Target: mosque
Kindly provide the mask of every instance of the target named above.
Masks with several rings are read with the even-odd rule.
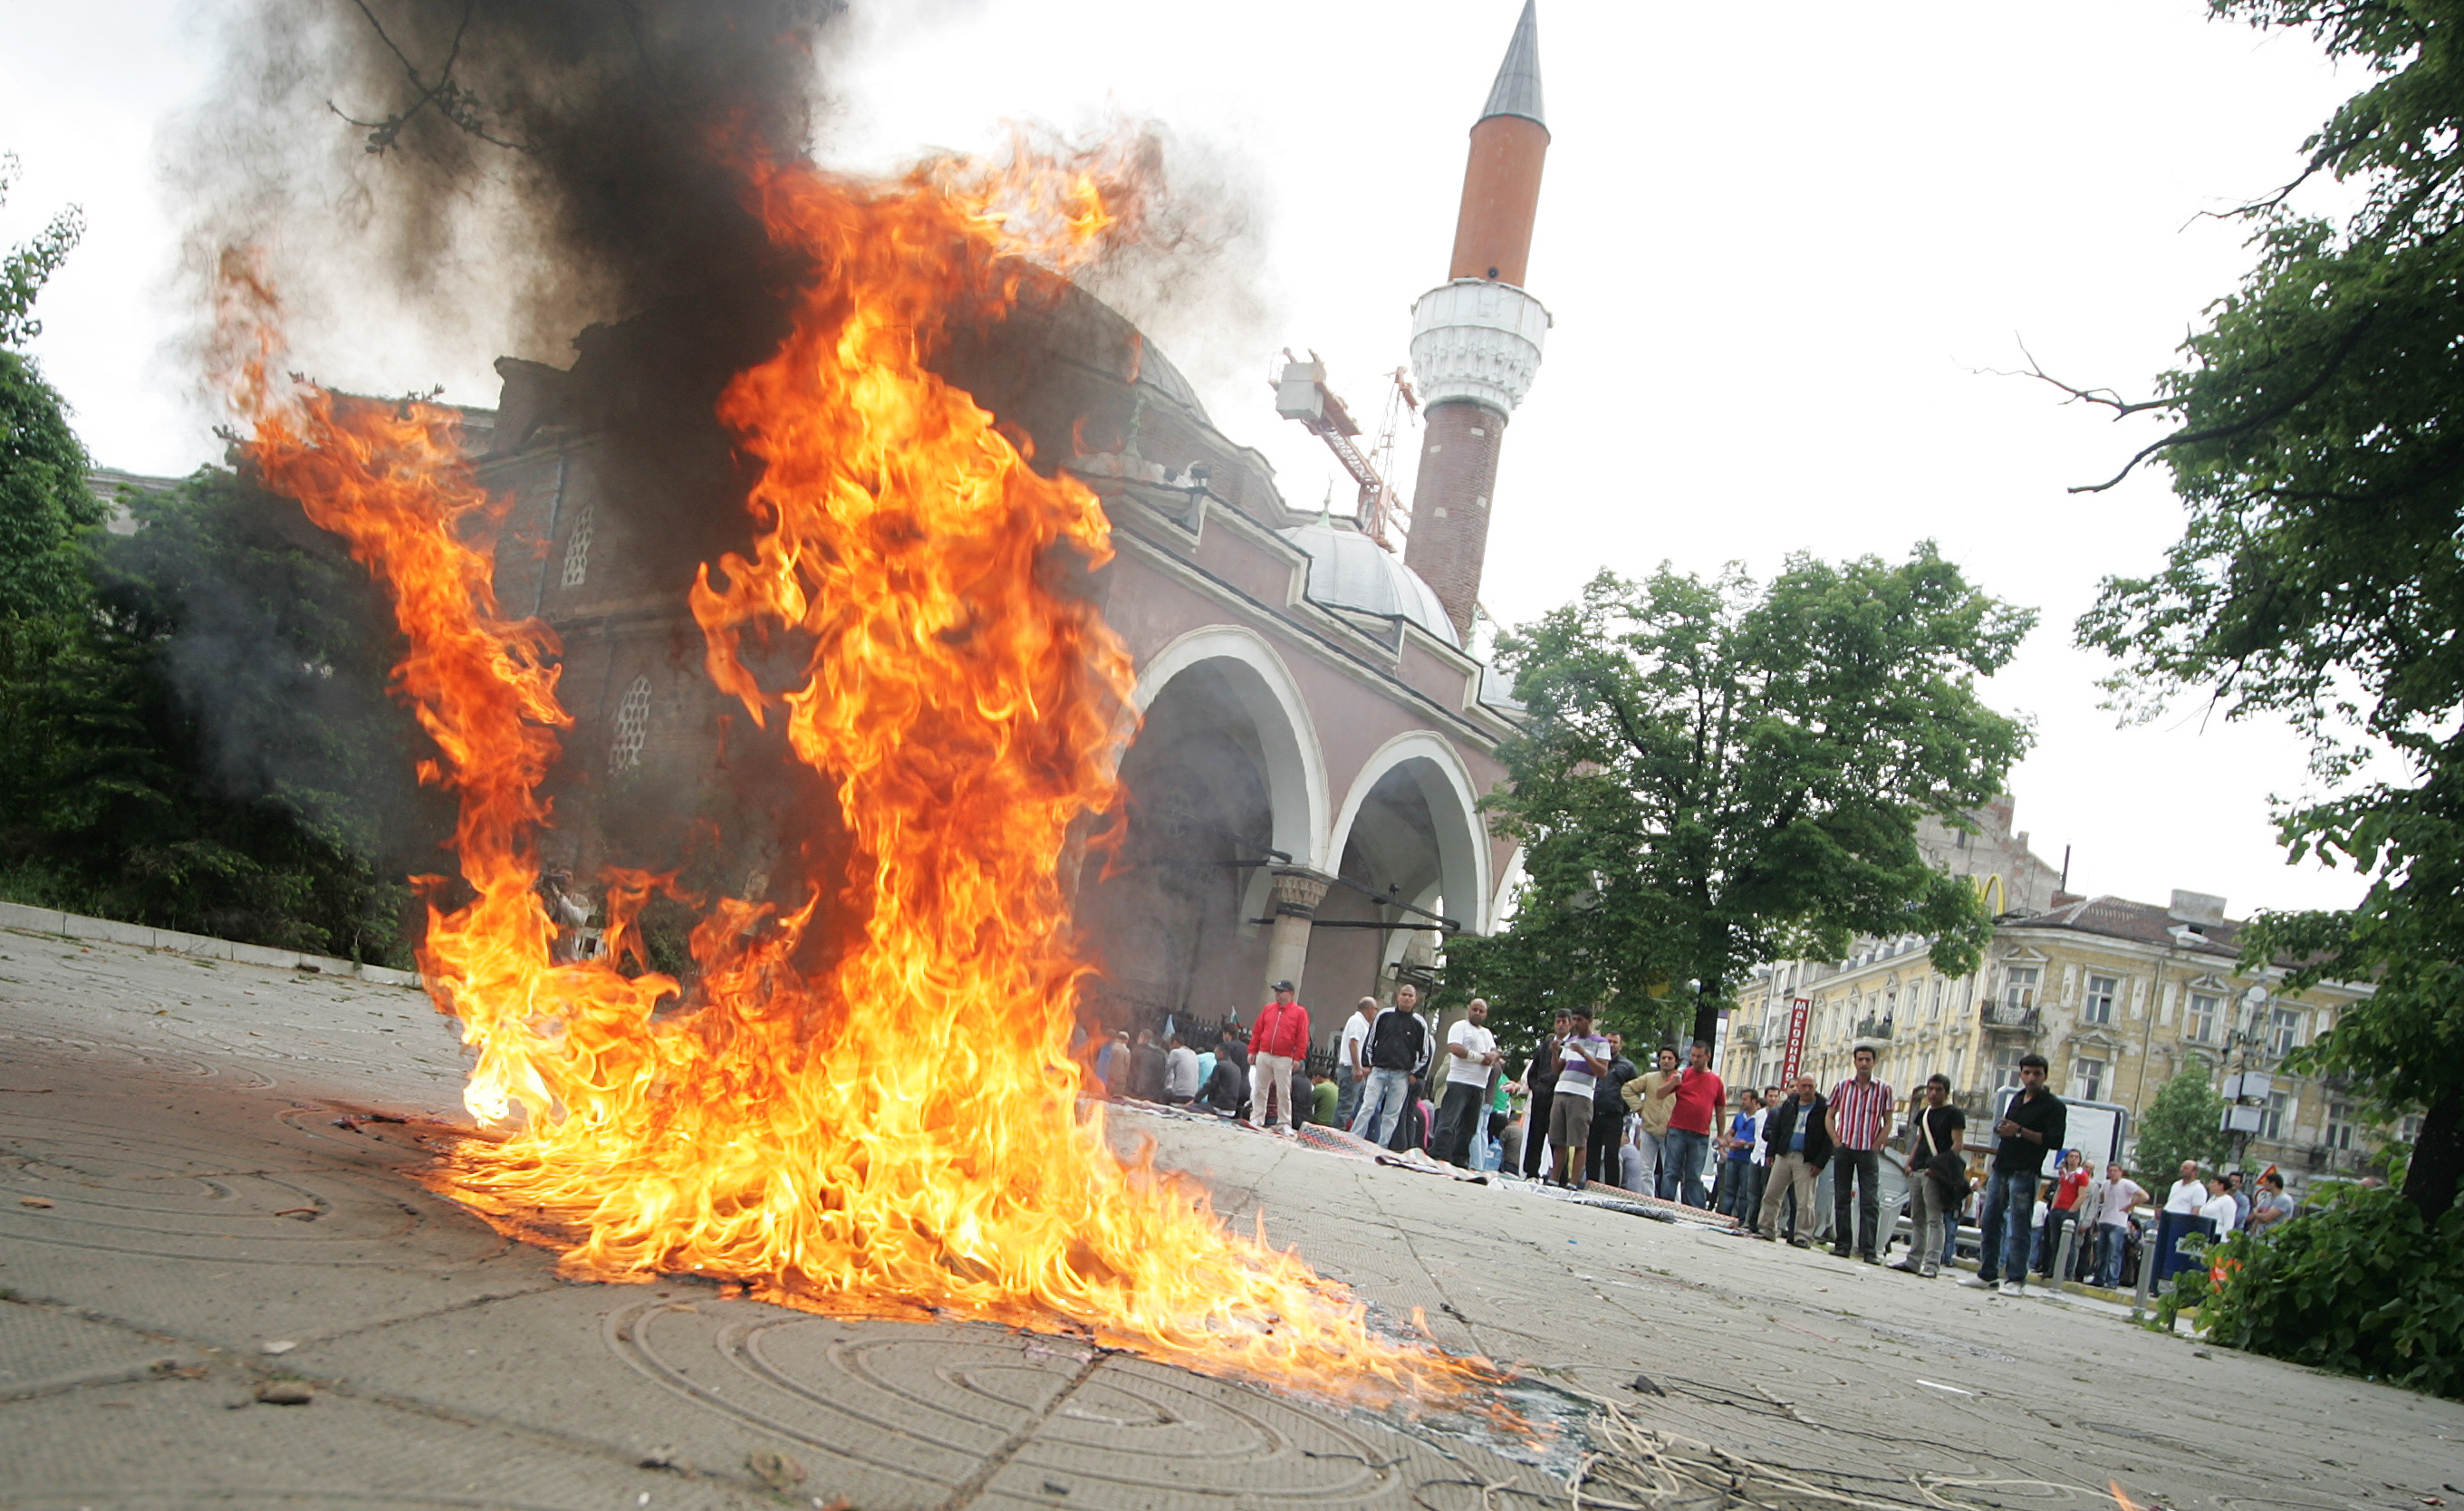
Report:
[[[1273,979],[1294,978],[1330,1030],[1348,1002],[1430,969],[1447,934],[1494,931],[1518,874],[1516,847],[1488,834],[1476,803],[1505,777],[1494,752],[1520,713],[1502,679],[1469,652],[1499,453],[1509,419],[1535,376],[1551,318],[1523,285],[1547,144],[1533,4],[1526,4],[1471,139],[1448,274],[1412,306],[1411,363],[1424,416],[1408,545],[1400,557],[1349,520],[1287,505],[1262,456],[1220,432],[1185,378],[1124,318],[1075,290],[1044,305],[1028,339],[953,376],[1100,495],[1111,521],[1116,558],[1082,582],[1134,655],[1141,726],[1124,758],[1128,833],[1109,859],[1085,863],[1076,917],[1104,964],[1111,1016],[1250,1014]],[[496,571],[501,602],[547,621],[563,643],[568,766],[546,858],[587,876],[651,810],[706,814],[725,798],[725,701],[701,668],[700,637],[664,563],[684,547],[647,537],[611,499],[602,434],[561,418],[594,357],[586,340],[572,371],[509,360],[480,475],[492,492],[513,495]]]

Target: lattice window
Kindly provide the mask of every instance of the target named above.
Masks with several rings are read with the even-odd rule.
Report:
[[[2189,1011],[2185,1037],[2194,1042],[2209,1042],[2214,1034],[2221,999],[2216,994],[2191,993],[2189,999]]]
[[[2099,1101],[2102,1099],[2107,1064],[2102,1059],[2076,1058],[2073,1066],[2073,1097],[2084,1101]]]
[[[2278,1008],[2274,1011],[2268,1037],[2269,1053],[2280,1058],[2290,1054],[2299,1043],[2299,1015],[2296,1010]]]
[[[2015,1011],[2025,1011],[2034,1007],[2040,975],[2038,967],[2013,965],[2006,969],[2005,1005]]]
[[[594,520],[594,504],[586,501],[577,514],[563,560],[561,585],[568,589],[583,585],[586,580]]]
[[[2091,974],[2088,979],[2088,989],[2082,1015],[2083,1021],[2090,1024],[2106,1025],[2112,1023],[2115,1001],[2119,989],[2119,981],[2116,977]]]
[[[611,771],[622,771],[639,765],[647,736],[650,706],[650,685],[647,676],[637,676],[624,693],[617,712],[610,761]]]

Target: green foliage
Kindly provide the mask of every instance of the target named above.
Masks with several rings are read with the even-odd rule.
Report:
[[[85,596],[85,557],[78,536],[102,522],[104,509],[86,482],[91,464],[68,423],[61,399],[22,354],[0,347],[0,625],[23,628],[31,623],[75,616]]]
[[[2220,1165],[2231,1150],[2230,1136],[2220,1128],[2226,1104],[2206,1071],[2194,1065],[2177,1072],[2165,1083],[2139,1120],[2135,1156],[2136,1177],[2146,1190],[2162,1194],[2178,1177],[2180,1165],[2188,1159],[2211,1170]]]
[[[2354,910],[2266,918],[2245,935],[2248,961],[2302,960],[2295,987],[2324,979],[2374,981],[2376,996],[2348,1010],[2296,1065],[2350,1072],[2385,1116],[2421,1106],[2426,1117],[2407,1190],[2431,1219],[2446,1210],[2464,1167],[2464,1086],[2436,1075],[2464,1055],[2464,1001],[2453,962],[2464,959],[2464,745],[2455,733],[2464,703],[2464,431],[2453,422],[2464,402],[2464,0],[2414,0],[2403,6],[2327,4],[2312,0],[2212,0],[2216,15],[2307,32],[2371,80],[2307,142],[2307,170],[2361,187],[2362,206],[2340,224],[2297,213],[2288,191],[2245,208],[2257,262],[2237,291],[2218,301],[2145,405],[2176,423],[2141,455],[2162,455],[2190,516],[2160,573],[2108,580],[2078,634],[2121,660],[2117,702],[2149,713],[2187,688],[2209,692],[2233,716],[2284,716],[2311,736],[2316,776],[2343,790],[2326,801],[2277,815],[2290,853],[2343,860],[2374,882]],[[2407,778],[2355,783],[2371,750],[2393,751]]]
[[[1788,953],[1843,954],[1853,934],[1931,934],[1937,965],[1957,974],[1975,968],[1991,927],[1969,884],[1928,867],[1915,844],[1917,822],[1927,814],[1950,819],[1992,797],[2028,740],[2024,726],[1983,706],[1972,681],[2008,662],[2035,617],[1975,590],[1927,541],[1900,565],[1869,558],[1835,564],[1797,555],[1765,589],[1733,568],[1712,582],[1665,567],[1639,583],[1603,573],[1572,603],[1499,639],[1498,653],[1533,714],[1532,732],[1502,748],[1512,784],[1488,801],[1495,830],[1524,841],[1528,878],[1512,931],[1489,940],[1448,943],[1448,983],[1485,994],[1508,1026],[1527,1026],[1557,1000],[1606,1003],[1632,1027],[1653,1026],[1697,1007],[1681,983],[1699,979],[1711,1002],[1753,966]]]
[[[2200,1304],[2200,1324],[2211,1340],[2291,1361],[2452,1397],[2464,1397],[2464,1209],[2451,1204],[2435,1220],[2389,1188],[2350,1187],[2334,1193],[2320,1207],[2256,1233],[2237,1234],[2211,1252],[2211,1263],[2225,1278]]]
[[[263,944],[405,964],[406,870],[433,868],[427,852],[405,853],[401,835],[438,831],[435,817],[408,785],[415,727],[382,696],[393,644],[364,575],[291,506],[228,472],[209,471],[139,507],[135,536],[87,536],[85,599],[77,613],[18,623],[0,642],[0,890],[13,899]]]
[[[73,206],[57,214],[32,241],[0,256],[0,348],[21,347],[41,333],[42,325],[31,313],[42,288],[81,238],[85,228],[81,210]],[[20,165],[14,153],[0,153],[0,204],[5,204]]]

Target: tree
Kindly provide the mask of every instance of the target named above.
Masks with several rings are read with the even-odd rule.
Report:
[[[1991,924],[1970,885],[1928,866],[1915,843],[1918,821],[1931,814],[1951,822],[1992,797],[2028,740],[2024,726],[1985,707],[1972,683],[2009,661],[2035,616],[1979,593],[1925,541],[1901,565],[1867,557],[1836,565],[1796,555],[1764,590],[1733,566],[1714,582],[1664,566],[1640,583],[1603,572],[1575,602],[1499,639],[1498,655],[1532,713],[1532,731],[1500,749],[1511,780],[1488,804],[1495,829],[1524,842],[1528,882],[1508,933],[1448,945],[1448,982],[1490,992],[1512,1023],[1561,998],[1608,1002],[1617,1011],[1669,998],[1691,1010],[1695,1036],[1708,1039],[1728,986],[1755,965],[1791,954],[1843,955],[1854,934],[1927,933],[1939,967],[1961,975],[1976,968]]]
[[[2351,1073],[2384,1117],[2420,1107],[2425,1117],[2404,1193],[2432,1222],[2453,1203],[2464,1170],[2464,4],[2456,0],[2211,0],[2213,14],[2311,33],[2334,57],[2357,63],[2373,77],[2308,142],[2300,179],[2238,213],[2253,227],[2255,267],[2183,346],[2184,362],[2141,402],[2061,384],[2075,398],[2171,422],[2131,463],[2161,458],[2189,514],[2187,529],[2154,576],[2108,580],[2078,635],[2121,659],[2117,701],[2148,712],[2186,690],[2203,690],[2232,716],[2285,715],[2312,738],[2315,774],[2338,795],[2277,816],[2291,856],[2341,857],[2372,881],[2365,901],[2348,911],[2265,915],[2245,935],[2247,965],[2288,964],[2294,989],[2324,979],[2374,982],[2375,996],[2345,1010],[2295,1065]],[[2362,204],[2339,224],[2294,210],[2302,182],[2321,174],[2362,186]],[[2362,780],[2362,760],[2371,751],[2392,752],[2404,779]]]
[[[430,841],[445,831],[436,795],[419,795],[410,777],[421,736],[383,692],[395,641],[365,574],[291,504],[227,471],[206,471],[169,493],[139,501],[136,533],[82,542],[86,571],[76,613],[33,624],[0,666],[0,891],[15,899],[213,935],[388,963],[407,963],[405,871],[432,868]]]
[[[42,634],[37,624],[72,613],[82,595],[77,534],[102,521],[103,508],[87,484],[89,463],[66,418],[64,403],[19,348],[42,329],[32,313],[42,287],[79,239],[83,224],[75,209],[62,212],[33,240],[0,256],[0,658],[19,654],[22,641]],[[18,164],[13,155],[0,153],[0,204],[4,204]]]
[[[2226,1105],[2206,1068],[2193,1064],[2179,1070],[2165,1083],[2141,1117],[2134,1157],[2139,1181],[2152,1192],[2164,1193],[2177,1177],[2181,1163],[2191,1160],[2211,1169],[2218,1166],[2230,1150],[2230,1136],[2221,1128]]]

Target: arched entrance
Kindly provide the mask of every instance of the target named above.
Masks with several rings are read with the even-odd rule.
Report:
[[[1337,880],[1317,909],[1304,986],[1311,1000],[1333,1007],[1386,989],[1399,965],[1429,963],[1441,943],[1442,928],[1485,933],[1493,905],[1487,848],[1469,774],[1454,746],[1433,733],[1416,730],[1388,742],[1363,765],[1338,813],[1328,848]]]
[[[1091,998],[1098,1016],[1121,1025],[1164,1014],[1211,1019],[1238,1012],[1245,1020],[1263,999],[1270,953],[1273,874],[1280,867],[1316,865],[1322,849],[1326,784],[1322,756],[1296,687],[1270,646],[1249,631],[1221,626],[1183,637],[1149,661],[1136,690],[1143,720],[1121,763],[1127,815],[1116,847],[1090,859],[1079,890],[1078,920],[1105,973]]]

